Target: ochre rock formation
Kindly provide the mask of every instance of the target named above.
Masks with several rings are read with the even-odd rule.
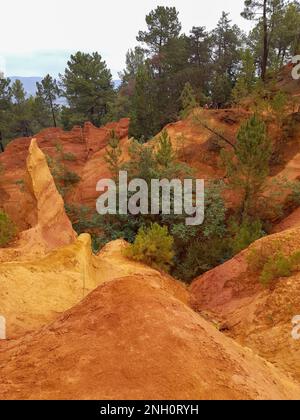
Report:
[[[44,325],[53,320],[61,313],[79,302],[87,293],[95,288],[101,282],[96,280],[95,273],[96,268],[91,251],[91,243],[89,235],[82,235],[72,244],[50,253],[45,257],[33,259],[29,261],[12,261],[0,264],[0,313],[7,319],[7,338],[17,337]]]
[[[100,179],[111,177],[105,158],[106,148],[111,130],[115,130],[121,140],[120,145],[122,152],[122,162],[128,160],[128,150],[131,143],[128,139],[129,119],[122,119],[117,123],[112,123],[100,128],[96,128],[90,123],[86,123],[83,128],[74,127],[70,132],[66,132],[59,128],[46,129],[36,135],[38,145],[45,154],[53,158],[58,156],[58,145],[62,148],[65,155],[72,155],[74,159],[67,159],[63,162],[69,170],[76,173],[81,179],[65,197],[65,203],[88,207],[94,212],[98,193],[96,189],[96,184]],[[216,133],[220,133],[227,139],[234,144],[241,123],[250,117],[251,113],[242,109],[230,109],[226,110],[197,110],[186,120],[170,124],[166,128],[171,138],[173,146],[180,160],[187,163],[194,169],[196,177],[207,180],[216,179],[222,179],[226,182],[225,172],[221,165],[220,150],[218,143],[220,139]],[[0,206],[4,208],[23,231],[34,225],[33,209],[34,205],[32,198],[24,183],[26,176],[26,158],[30,139],[24,138],[11,142],[7,147],[5,153],[0,154],[0,162],[5,170],[0,183]],[[289,140],[289,145],[281,150],[282,162],[271,167],[270,182],[283,180],[294,181],[298,179],[300,168],[299,145],[296,137]],[[238,207],[241,198],[238,192],[227,189],[224,193],[226,204],[229,209]],[[270,123],[269,131],[271,137],[276,137],[276,127]],[[289,189],[280,195],[279,201],[285,201],[289,193]],[[295,121],[295,132],[299,131],[300,122]],[[272,222],[278,219],[272,215],[267,215]],[[267,193],[276,192],[276,187],[272,187]],[[150,143],[157,144],[158,135]],[[222,142],[227,148],[231,148],[228,143]]]
[[[129,120],[127,118],[123,118],[117,123],[110,123],[104,126],[99,128],[95,127],[92,123],[85,123],[83,130],[83,136],[85,140],[87,149],[89,156],[94,153],[106,147],[107,143],[108,137],[111,131],[115,131],[115,132],[120,139],[127,137],[128,133]]]
[[[96,209],[96,201],[99,196],[99,192],[96,191],[96,186],[99,180],[110,178],[112,176],[105,160],[106,146],[99,151],[94,153],[82,168],[81,179],[72,192],[68,195],[68,201],[76,205],[78,203],[88,207],[95,211]],[[126,137],[120,140],[120,146],[122,153],[121,159],[124,163],[128,158],[128,149],[130,145],[130,140]]]
[[[161,286],[156,279],[150,277],[146,280],[138,275],[115,279],[101,286],[79,304],[65,313],[50,325],[19,340],[0,343],[0,399],[7,399],[199,399],[299,399],[300,387],[271,365],[225,336]]]
[[[296,315],[300,315],[300,274],[296,273],[289,277],[274,280],[270,287],[265,287],[260,284],[259,277],[260,273],[254,273],[251,267],[248,256],[255,248],[260,256],[261,250],[271,249],[271,257],[277,250],[288,256],[300,250],[300,228],[294,228],[264,238],[251,245],[248,249],[224,264],[204,274],[194,281],[190,288],[192,307],[208,319],[212,320],[218,324],[220,329],[243,345],[248,347],[258,354],[290,374],[300,382],[300,343],[292,338],[292,320]]]
[[[187,289],[180,283],[170,277],[142,264],[130,261],[124,256],[124,251],[128,245],[125,241],[120,240],[112,242],[102,249],[97,256],[92,253],[91,240],[89,234],[83,234],[73,243],[67,246],[58,248],[41,258],[33,258],[28,261],[12,261],[0,264],[0,314],[7,318],[7,338],[17,337],[44,325],[55,319],[58,315],[76,304],[91,291],[100,284],[111,281],[119,277],[134,275],[138,275],[146,282],[154,278],[162,289],[168,290],[170,294],[175,296],[184,303],[189,301]]]
[[[12,248],[5,249],[0,249],[0,261],[7,261],[19,259],[27,260],[39,256],[44,255],[48,252],[56,248],[72,243],[75,239],[76,235],[68,218],[65,212],[63,199],[58,192],[47,164],[45,156],[38,147],[35,139],[33,139],[30,145],[27,160],[27,184],[28,190],[31,196],[31,214],[33,227],[21,233],[16,243]]]
[[[111,123],[103,127],[99,128],[94,127],[91,123],[86,123],[83,128],[79,127],[74,127],[71,131],[67,132],[59,128],[51,128],[43,130],[35,136],[38,145],[44,154],[53,158],[58,157],[58,149],[62,148],[64,155],[72,155],[74,159],[67,159],[63,162],[68,169],[80,176],[86,164],[94,154],[104,149],[107,145],[111,130],[114,130],[121,139],[127,138],[128,132],[129,120],[125,118],[115,123]],[[26,184],[26,161],[31,140],[31,138],[19,138],[9,143],[4,153],[0,153],[0,164],[3,168],[5,172],[1,175],[0,186],[0,205],[12,218],[17,224],[22,231],[31,227],[35,224],[35,219],[32,214],[35,204],[29,191]],[[84,197],[79,204],[86,205]],[[96,197],[96,190],[93,195]],[[94,209],[95,203],[92,204]],[[93,188],[95,191],[95,184]]]
[[[92,252],[90,236],[86,233],[77,237],[64,210],[64,203],[56,188],[48,167],[45,154],[55,158],[61,145],[64,153],[76,157],[63,162],[82,179],[65,198],[66,202],[94,208],[97,197],[96,182],[110,176],[104,157],[111,129],[120,136],[123,162],[128,160],[128,118],[98,129],[89,123],[68,132],[58,129],[43,130],[33,141],[27,138],[14,140],[0,156],[5,171],[0,181],[0,204],[18,224],[20,233],[16,242],[0,250],[0,315],[6,318],[8,340],[0,341],[0,399],[251,399],[300,399],[300,345],[291,336],[292,318],[300,313],[300,275],[296,272],[290,277],[276,280],[269,289],[259,283],[259,273],[254,273],[249,264],[248,254],[254,249],[266,248],[276,242],[287,256],[300,249],[300,219],[298,209],[274,228],[275,234],[258,241],[228,262],[196,279],[190,289],[166,274],[127,259],[124,252],[128,244],[121,240],[109,243],[96,255]],[[224,174],[214,136],[210,131],[189,119],[166,126],[181,160],[193,166],[197,176],[206,179],[223,178]],[[234,141],[240,123],[248,117],[248,111],[233,110],[204,111],[201,116],[205,122]],[[289,180],[296,180],[300,174],[298,143],[294,141],[279,166],[272,171],[271,178],[286,176]],[[236,198],[234,193],[227,202],[233,203]]]

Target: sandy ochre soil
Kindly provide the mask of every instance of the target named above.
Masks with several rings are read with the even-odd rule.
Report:
[[[0,158],[5,170],[0,187],[1,204],[17,224],[20,232],[15,242],[0,250],[0,314],[6,318],[8,339],[0,341],[0,399],[294,399],[300,399],[300,343],[291,338],[291,318],[300,312],[300,276],[297,272],[289,278],[280,279],[270,288],[263,288],[258,281],[259,274],[250,271],[247,256],[253,248],[267,247],[270,242],[278,243],[288,255],[300,249],[300,218],[298,209],[274,228],[274,234],[262,239],[228,262],[194,280],[190,288],[166,274],[127,259],[124,252],[128,244],[121,240],[110,243],[97,255],[92,252],[90,234],[77,236],[65,212],[64,203],[55,186],[45,155],[55,155],[56,143],[62,143],[65,152],[73,153],[77,159],[65,163],[82,178],[67,198],[68,203],[77,202],[92,208],[96,197],[95,184],[100,178],[110,176],[104,160],[105,149],[111,128],[119,132],[124,161],[128,158],[128,119],[98,129],[87,123],[83,129],[76,127],[68,134],[59,129],[44,130],[35,140],[19,139],[11,143]],[[224,176],[210,134],[206,129],[187,120],[167,126],[174,146],[180,149],[181,158],[193,166],[197,175],[210,179]],[[235,110],[207,111],[206,119],[233,140],[239,125],[248,115],[247,111]],[[295,139],[293,153],[285,158],[285,163],[271,177],[283,174],[292,180],[300,176],[300,160]]]

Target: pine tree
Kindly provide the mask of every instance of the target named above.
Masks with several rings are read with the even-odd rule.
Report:
[[[65,125],[70,127],[74,124],[81,124],[86,121],[90,121],[97,126],[101,125],[108,111],[108,104],[114,95],[111,73],[106,64],[97,52],[90,54],[79,52],[71,56],[64,74],[61,78],[63,90],[63,96],[65,96],[68,102],[69,108],[64,107],[62,117]]]
[[[20,136],[25,137],[31,136],[33,134],[31,126],[32,118],[30,102],[26,97],[26,93],[24,89],[23,85],[21,81],[17,79],[13,84],[11,88],[12,100],[12,116],[10,120],[11,132],[14,137]]]
[[[189,39],[190,43],[190,58],[192,63],[196,65],[199,69],[203,70],[201,66],[206,66],[210,61],[210,56],[211,40],[209,36],[204,27],[193,27],[190,33]]]
[[[175,154],[172,145],[170,137],[167,130],[165,128],[159,137],[158,142],[158,148],[156,154],[156,159],[158,163],[161,167],[166,169],[170,167],[174,162],[175,158]]]
[[[134,80],[138,72],[139,68],[145,64],[145,51],[140,47],[135,47],[134,51],[133,49],[129,50],[126,54],[126,67],[124,71],[120,75],[122,82],[123,85],[130,83],[130,81]]]
[[[240,59],[240,50],[243,39],[243,34],[237,25],[231,25],[231,21],[228,13],[223,12],[221,17],[218,22],[216,29],[212,33],[212,39],[214,44],[213,49],[214,69],[218,76],[226,76],[233,82],[237,70]]]
[[[0,76],[0,152],[4,152],[4,142],[5,138],[9,137],[9,117],[11,109],[11,97],[12,97],[10,85],[10,80]]]
[[[266,81],[267,71],[271,46],[278,25],[284,12],[287,1],[283,0],[245,0],[244,3],[245,6],[242,15],[245,19],[258,22],[258,32],[261,36],[259,48],[261,52],[260,56],[261,78],[265,83]]]
[[[151,11],[146,17],[146,21],[148,29],[147,31],[140,31],[138,36],[137,41],[141,42],[147,45],[149,49],[149,51],[155,54],[160,54],[162,47],[166,45],[170,40],[179,36],[181,29],[181,25],[178,18],[178,13],[175,7],[168,7],[158,6],[156,9]]]
[[[59,111],[59,107],[56,102],[60,95],[60,93],[57,82],[48,74],[40,83],[38,82],[36,83],[37,89],[36,97],[40,105],[44,105],[44,108],[51,114],[53,122],[54,127],[58,126],[57,125],[57,116]]]
[[[155,82],[153,75],[149,66],[146,65],[139,68],[136,78],[134,94],[132,100],[130,127],[129,128],[129,135],[139,140],[142,138],[148,140],[161,129],[160,124],[157,106],[157,85]]]
[[[243,35],[240,29],[235,25],[231,25],[231,22],[227,13],[223,12],[215,30],[212,31],[213,51],[213,57],[214,63],[212,67],[211,84],[211,94],[213,103],[219,107],[228,104],[230,100],[231,94],[236,78],[240,61],[241,46],[243,39]]]
[[[237,103],[242,99],[246,98],[252,91],[254,87],[255,81],[255,73],[256,69],[255,65],[255,61],[250,49],[246,49],[242,54],[242,66],[235,86],[232,93],[233,100]]]
[[[157,146],[155,147],[154,154],[155,165],[152,167],[156,168],[156,178],[161,179],[167,179],[171,180],[175,178],[178,179],[183,179],[188,177],[192,177],[193,172],[189,166],[177,160],[177,155],[172,143],[170,136],[167,130],[165,128],[157,139]]]
[[[182,103],[182,107],[181,118],[186,118],[191,112],[194,109],[198,106],[194,91],[190,83],[188,81],[185,85],[180,97],[181,103]]]
[[[220,74],[216,73],[212,81],[211,94],[212,100],[213,102],[218,108],[229,103],[232,91],[232,82],[228,76],[228,75],[224,74]]]
[[[147,51],[157,62],[158,74],[160,78],[162,75],[162,65],[161,61],[163,48],[172,40],[178,38],[182,28],[178,18],[178,13],[175,7],[170,7],[158,6],[156,9],[151,11],[146,17],[147,31],[140,31],[137,37],[137,41],[147,45]]]
[[[267,135],[265,123],[256,115],[254,115],[242,125],[237,136],[237,141],[235,147],[235,154],[223,152],[223,157],[229,182],[232,187],[242,190],[243,194],[242,213],[243,218],[248,217],[249,213],[255,204],[256,197],[262,192],[266,179],[269,174],[269,165],[272,152],[272,145],[270,140]]]
[[[113,130],[112,129],[106,150],[105,160],[115,180],[118,178],[121,162],[121,158],[122,152],[120,146],[120,141],[115,131]]]

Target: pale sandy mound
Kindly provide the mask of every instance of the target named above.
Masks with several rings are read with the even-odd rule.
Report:
[[[7,333],[8,338],[19,336],[28,331],[38,328],[54,319],[61,313],[73,306],[77,303],[101,282],[101,278],[96,278],[95,274],[97,265],[91,251],[91,243],[89,235],[81,235],[76,242],[68,246],[52,252],[45,257],[29,262],[14,262],[0,263],[0,314],[6,317]]]
[[[156,280],[150,278],[146,281],[136,275],[115,280],[101,286],[76,307],[67,312],[51,325],[18,341],[0,343],[0,399],[7,399],[281,399],[297,399],[300,394],[300,388],[272,366],[220,333],[180,301],[166,292]]]
[[[242,344],[251,348],[258,354],[265,358],[300,380],[300,342],[292,339],[292,320],[296,315],[300,315],[300,273],[296,273],[288,278],[284,278],[274,281],[271,288],[263,287],[259,281],[259,273],[255,274],[249,267],[247,257],[249,249],[224,264],[196,279],[191,286],[192,306],[206,317],[217,323],[222,330]],[[300,249],[300,229],[296,228],[264,238],[252,245],[250,249],[266,249],[270,243],[275,243],[275,249],[281,249],[287,256]]]
[[[91,291],[95,289],[99,284],[124,276],[137,274],[147,282],[149,278],[155,278],[162,287],[184,302],[188,302],[188,293],[185,287],[180,283],[175,281],[170,277],[144,265],[130,261],[123,255],[125,248],[129,245],[124,241],[120,240],[108,244],[97,257],[92,254],[90,236],[87,234],[82,235],[72,244],[49,253],[45,257],[28,261],[20,261],[0,263],[0,315],[5,316],[7,321],[7,337],[11,338],[21,336],[50,322],[63,312],[76,304]]]
[[[70,244],[76,239],[76,234],[73,229],[70,221],[65,212],[64,203],[62,198],[58,192],[48,166],[45,155],[39,148],[35,139],[33,139],[30,145],[27,159],[28,185],[31,191],[32,197],[35,204],[34,212],[36,217],[35,226],[28,230],[21,233],[17,242],[13,247],[6,249],[0,249],[0,261],[22,260],[26,260],[41,256],[58,247]]]

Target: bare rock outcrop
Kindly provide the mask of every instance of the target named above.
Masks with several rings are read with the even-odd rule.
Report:
[[[101,286],[75,307],[65,313],[50,325],[19,340],[0,344],[0,396],[1,400],[10,399],[177,399],[231,399],[299,399],[300,388],[281,372],[248,349],[243,348],[222,334],[169,292],[154,278],[143,279],[138,275],[115,279]]]
[[[35,136],[38,145],[45,155],[55,159],[61,157],[60,149],[63,154],[63,163],[67,169],[75,173],[84,179],[82,173],[87,162],[92,158],[94,154],[106,148],[112,129],[122,139],[126,139],[128,135],[129,119],[125,118],[118,122],[114,122],[100,128],[95,127],[90,123],[86,123],[83,128],[76,126],[70,131],[65,131],[60,128],[51,128],[43,130]],[[26,185],[26,175],[27,171],[26,162],[31,141],[31,138],[18,138],[8,144],[4,153],[0,153],[0,165],[5,172],[1,175],[0,186],[0,205],[12,218],[17,224],[22,231],[34,226],[35,222],[33,211],[35,204],[30,193]],[[82,201],[77,204],[86,205],[85,194],[81,195]],[[95,191],[95,184],[93,188]]]
[[[292,338],[292,320],[295,316],[300,315],[300,273],[296,272],[289,277],[281,278],[273,281],[270,287],[266,287],[261,284],[259,278],[260,273],[256,273],[251,267],[251,260],[247,259],[252,250],[257,250],[258,259],[261,252],[270,249],[270,257],[279,251],[288,256],[300,250],[300,229],[296,227],[264,238],[251,245],[248,249],[224,264],[202,275],[193,282],[190,289],[192,307],[207,318],[212,320],[228,335],[236,340],[241,344],[250,348],[256,353],[292,375],[296,380],[300,381],[300,343]]]
[[[169,276],[142,264],[128,260],[123,253],[128,244],[124,241],[120,240],[112,242],[105,247],[97,256],[92,253],[91,240],[89,234],[82,234],[72,244],[53,250],[43,257],[34,257],[28,261],[13,261],[0,264],[0,314],[6,317],[7,335],[9,339],[20,336],[37,329],[54,320],[62,313],[75,305],[100,284],[109,282],[120,277],[137,275],[146,283],[154,279],[159,287],[178,299],[187,304],[189,297],[187,289],[180,283]]]
[[[58,192],[47,164],[45,156],[39,148],[34,138],[31,142],[27,159],[27,185],[32,197],[32,201],[35,205],[31,209],[35,223],[33,227],[20,233],[17,243],[9,249],[0,249],[0,261],[8,261],[20,259],[24,260],[33,259],[34,257],[41,256],[54,249],[72,243],[76,238],[76,234],[73,229],[70,221],[65,212],[63,199]]]

